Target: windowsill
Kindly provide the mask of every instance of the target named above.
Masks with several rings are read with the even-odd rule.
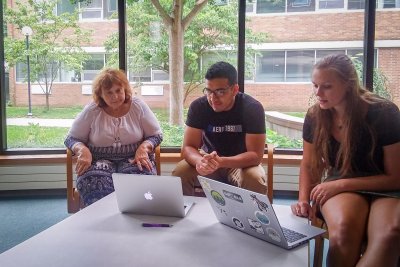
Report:
[[[46,155],[0,155],[0,166],[13,165],[18,165],[41,164],[46,164],[50,163],[53,164],[62,163],[66,163],[66,154],[50,154]],[[278,154],[274,154],[274,164],[291,165],[299,165],[303,155],[292,155]],[[161,153],[160,157],[162,163],[175,163],[182,159],[181,158],[180,153]],[[265,154],[263,160],[263,164],[267,164],[267,154]]]

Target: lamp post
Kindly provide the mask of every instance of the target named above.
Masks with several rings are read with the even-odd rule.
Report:
[[[32,116],[31,103],[31,93],[30,74],[30,69],[29,50],[29,36],[31,36],[33,32],[31,28],[28,26],[24,26],[22,29],[22,34],[25,35],[26,39],[27,58],[27,75],[28,81],[27,79],[28,85],[28,106],[29,104],[28,116]]]

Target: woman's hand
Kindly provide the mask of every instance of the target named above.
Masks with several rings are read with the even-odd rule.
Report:
[[[336,180],[334,181],[325,182],[320,184],[319,184],[313,188],[310,194],[310,198],[315,204],[316,205],[322,206],[327,200],[336,195],[344,191],[340,189],[340,180]]]
[[[134,159],[129,159],[129,162],[137,165],[140,171],[143,171],[143,167],[147,169],[149,171],[151,171],[152,167],[152,164],[149,158],[149,153],[151,150],[151,146],[149,143],[145,142],[144,142],[137,148]]]
[[[74,152],[77,157],[77,162],[75,168],[76,173],[80,176],[81,175],[87,171],[91,165],[92,161],[92,155],[89,149],[83,144],[78,144],[75,149],[74,147]]]
[[[314,210],[308,202],[304,201],[300,201],[296,203],[291,205],[291,209],[293,214],[297,216],[304,217],[311,219],[315,214]]]

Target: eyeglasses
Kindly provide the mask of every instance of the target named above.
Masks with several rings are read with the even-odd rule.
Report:
[[[208,96],[211,96],[213,94],[215,95],[213,96],[220,97],[224,96],[227,92],[229,90],[233,87],[233,86],[233,85],[226,88],[221,88],[213,90],[206,88],[203,89],[203,93]]]

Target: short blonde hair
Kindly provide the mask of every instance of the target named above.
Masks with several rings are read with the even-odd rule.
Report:
[[[124,104],[130,101],[132,97],[132,91],[128,80],[124,71],[118,69],[106,68],[101,71],[96,77],[93,82],[93,99],[96,104],[100,107],[104,107],[107,105],[103,99],[101,95],[103,90],[107,90],[111,88],[115,85],[119,85],[124,89],[125,95],[125,99]]]

